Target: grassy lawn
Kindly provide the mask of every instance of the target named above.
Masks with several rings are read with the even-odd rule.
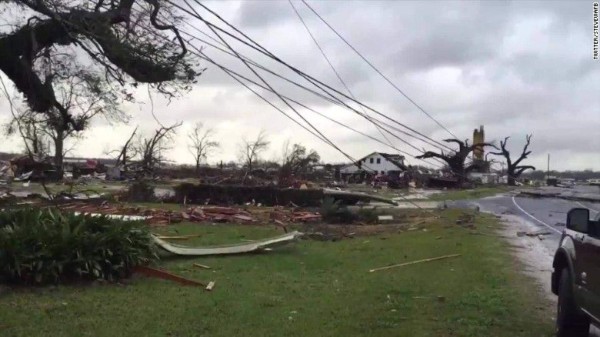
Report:
[[[216,282],[216,288],[211,292],[166,281],[137,277],[124,285],[63,286],[9,291],[0,296],[0,335],[7,336],[336,336],[552,336],[552,315],[532,282],[517,271],[520,267],[507,250],[508,244],[491,234],[498,225],[494,217],[479,215],[475,218],[476,229],[468,229],[455,224],[462,211],[446,210],[435,221],[415,230],[342,240],[337,242],[303,241],[268,253],[223,257],[187,258],[163,257],[160,267],[193,279]],[[199,238],[185,242],[190,245],[234,243],[281,234],[272,228],[252,226],[182,224],[162,229],[160,233],[201,234]],[[368,269],[447,254],[462,254],[461,257],[370,273]],[[211,270],[193,268],[194,262],[212,266]]]

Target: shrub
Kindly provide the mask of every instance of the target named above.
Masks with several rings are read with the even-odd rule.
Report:
[[[325,222],[332,223],[343,223],[347,224],[351,223],[357,219],[356,214],[352,213],[347,207],[341,204],[341,200],[335,200],[335,198],[325,197],[322,202],[320,211],[322,218]]]
[[[0,212],[0,281],[32,285],[87,280],[103,279],[113,281],[130,275],[133,267],[150,262],[157,257],[153,249],[150,233],[141,223],[110,219],[105,216],[93,217],[85,215],[62,214],[59,210],[22,209]]]
[[[378,213],[376,208],[360,208],[357,213],[357,216],[359,220],[369,224],[373,224],[377,223],[378,219]]]

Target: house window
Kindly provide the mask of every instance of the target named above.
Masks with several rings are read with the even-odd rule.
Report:
[[[370,158],[370,164],[373,164],[373,158]]]
[[[379,158],[377,158],[377,164],[380,164],[381,163],[381,159]]]

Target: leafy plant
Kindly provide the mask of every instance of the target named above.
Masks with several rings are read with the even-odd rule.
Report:
[[[94,217],[87,215],[65,214],[53,209],[21,209],[0,212],[0,281],[24,284],[42,284],[101,279],[112,281],[129,276],[135,266],[145,264],[157,258],[153,248],[150,233],[141,223],[110,219],[105,216]]]
[[[322,218],[325,222],[334,223],[344,223],[348,224],[353,222],[357,218],[356,214],[353,214],[346,206],[342,205],[340,200],[336,200],[329,197],[323,199],[321,207],[321,214]]]
[[[376,208],[360,208],[357,212],[357,216],[359,220],[369,224],[373,224],[377,223],[379,214]]]

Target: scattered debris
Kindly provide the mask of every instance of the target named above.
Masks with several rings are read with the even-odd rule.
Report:
[[[213,289],[215,285],[215,281],[210,281],[208,285],[205,288],[205,290],[209,291],[213,291],[211,290]]]
[[[293,209],[286,209],[282,207],[274,207],[270,213],[268,209],[251,211],[241,208],[212,206],[196,207],[190,207],[184,210],[176,211],[152,208],[148,209],[132,206],[115,205],[91,203],[87,203],[83,201],[76,201],[63,204],[60,208],[77,213],[86,213],[95,216],[105,214],[111,217],[128,220],[145,220],[152,225],[167,225],[184,221],[193,222],[204,222],[255,223],[260,221],[269,222],[274,222],[282,226],[287,222],[318,222],[322,219],[321,214],[317,212],[297,211]]]
[[[453,255],[448,255],[432,258],[425,259],[409,262],[393,265],[377,268],[369,270],[369,272],[373,272],[383,270],[410,265],[434,261],[457,257],[462,255],[460,254],[451,254]]]
[[[547,235],[553,234],[552,233],[548,231],[541,230],[539,231],[531,232],[527,232],[521,231],[517,232],[517,236],[520,237],[527,236],[532,237],[536,237]]]
[[[394,219],[392,215],[379,215],[377,218],[378,222],[384,222],[393,221]]]
[[[353,204],[359,201],[366,202],[374,201],[379,202],[385,203],[393,205],[398,205],[396,201],[381,197],[375,196],[360,192],[355,192],[343,191],[331,189],[323,189],[323,194],[326,196],[332,197],[337,200],[342,200],[342,203],[347,204]]]
[[[207,285],[201,282],[184,278],[185,277],[178,276],[163,270],[153,268],[145,266],[138,266],[135,270],[136,273],[142,274],[148,277],[152,277],[172,281],[177,282],[183,285],[194,286],[199,286],[206,287]],[[212,282],[214,286],[214,282]]]
[[[264,251],[265,249],[280,245],[295,241],[300,238],[303,234],[299,232],[296,231],[276,237],[255,242],[218,247],[198,247],[198,248],[175,245],[153,236],[155,243],[161,248],[176,255],[193,256],[218,255],[222,255],[246,253],[257,251]]]
[[[196,267],[202,268],[205,269],[211,269],[211,267],[209,266],[197,263],[192,264]]]

